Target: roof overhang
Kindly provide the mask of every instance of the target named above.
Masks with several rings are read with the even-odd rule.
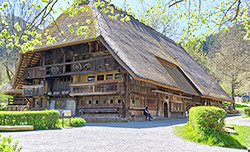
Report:
[[[235,101],[225,100],[213,97],[209,96],[200,96],[203,98],[212,99],[213,100],[222,101],[226,102],[235,103]]]

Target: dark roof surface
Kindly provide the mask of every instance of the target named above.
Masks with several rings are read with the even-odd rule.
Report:
[[[119,16],[117,20],[109,18],[109,15],[114,16],[113,14],[128,15],[124,12],[114,9],[114,14],[108,13],[102,13],[99,8],[94,7],[92,0],[89,5],[85,6],[89,8],[88,12],[83,13],[79,11],[78,15],[71,17],[67,14],[62,14],[57,20],[57,26],[54,24],[49,25],[43,32],[48,30],[51,35],[56,38],[57,42],[58,43],[48,46],[45,43],[36,50],[45,50],[54,47],[59,47],[63,44],[71,44],[89,39],[100,37],[108,44],[109,51],[116,55],[125,65],[127,69],[131,71],[134,76],[145,79],[150,80],[176,88],[178,88],[182,91],[197,94],[188,82],[182,84],[178,78],[182,78],[179,73],[172,69],[169,72],[169,66],[166,70],[156,57],[159,57],[166,61],[177,65],[182,72],[193,84],[201,95],[202,96],[207,96],[223,100],[232,101],[232,100],[219,85],[216,81],[211,78],[201,67],[198,63],[196,63],[182,47],[172,41],[172,40],[161,34],[130,16],[130,21],[121,22]],[[80,24],[85,23],[86,19],[93,21],[89,25],[91,30],[97,34],[90,33],[88,38],[78,34],[68,32],[68,24],[72,24],[74,30],[77,22]],[[57,27],[64,31],[64,34],[67,38],[61,36],[60,32]]]

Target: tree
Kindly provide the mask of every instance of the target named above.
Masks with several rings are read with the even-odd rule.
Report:
[[[217,79],[218,80],[223,83],[229,84],[231,89],[231,95],[234,100],[235,91],[237,90],[244,86],[244,81],[248,81],[250,77],[248,76],[250,73],[250,43],[248,40],[244,40],[244,36],[246,33],[246,31],[243,26],[239,25],[235,25],[234,27],[230,29],[230,31],[224,33],[220,33],[209,55],[210,57],[211,66],[210,70],[216,75]]]
[[[41,22],[41,18],[34,19],[38,16],[41,11],[41,5],[42,3],[38,0],[28,0],[24,1],[14,0],[0,0],[0,4],[2,4],[1,12],[0,17],[1,22],[0,23],[1,34],[0,49],[0,63],[4,68],[7,75],[9,82],[15,74],[16,64],[19,58],[19,52],[21,49],[21,45],[25,45],[25,39],[29,40],[33,37],[31,33],[30,36],[28,33],[35,30],[38,30],[38,27],[47,23],[43,21]]]

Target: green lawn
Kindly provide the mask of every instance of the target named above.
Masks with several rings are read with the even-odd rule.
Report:
[[[249,107],[244,105],[239,104],[235,104],[235,109],[239,111],[241,113],[245,112],[244,111],[244,107],[245,108]]]
[[[212,133],[199,133],[195,132],[193,128],[191,126],[185,125],[183,126],[178,126],[174,127],[174,133],[183,138],[187,140],[188,140],[199,143],[214,146],[227,147],[232,148],[243,149],[247,149],[247,147],[250,147],[250,126],[242,126],[232,125],[230,126],[234,126],[238,134],[230,134],[214,132]]]

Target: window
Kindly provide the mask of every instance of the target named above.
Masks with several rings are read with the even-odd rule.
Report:
[[[101,96],[100,99],[100,107],[105,107],[106,103],[106,96]]]
[[[112,80],[113,78],[113,74],[107,74],[106,76],[106,80]]]
[[[97,75],[97,81],[105,80],[104,79],[104,75]]]
[[[136,97],[135,100],[136,106],[139,107],[140,107],[140,101],[139,97]]]
[[[114,101],[113,97],[114,96],[108,96],[108,106],[113,106],[113,99]]]
[[[92,107],[92,97],[87,97],[86,104],[87,107]]]
[[[96,96],[94,97],[93,98],[93,107],[98,107],[99,99],[99,98],[100,97]]]
[[[115,106],[120,106],[121,104],[121,97],[119,96],[115,96]]]
[[[95,76],[89,76],[88,78],[88,82],[93,81],[95,81]]]
[[[55,109],[65,109],[66,107],[66,102],[64,101],[59,101],[61,100],[57,101],[56,100]]]
[[[134,106],[135,102],[134,98],[135,97],[131,96],[130,103],[133,107]]]
[[[122,75],[120,74],[115,74],[115,79],[119,79],[122,80]]]
[[[177,112],[181,112],[182,110],[182,105],[184,104],[180,103],[173,103],[173,105],[172,110]]]

